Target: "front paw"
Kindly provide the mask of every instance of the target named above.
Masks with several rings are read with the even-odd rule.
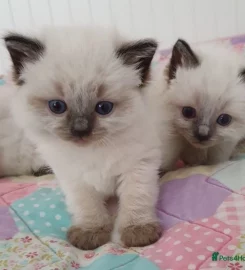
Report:
[[[125,246],[130,247],[140,247],[149,245],[154,243],[161,237],[162,233],[162,229],[159,223],[155,222],[156,223],[151,223],[139,225],[131,225],[122,229],[121,238],[121,240]]]
[[[104,226],[87,229],[86,230],[81,227],[77,226],[71,226],[68,231],[67,234],[67,238],[70,243],[74,246],[80,249],[87,250],[91,250],[96,248],[102,245],[107,243],[110,239],[110,235],[112,230],[112,225],[104,225]]]

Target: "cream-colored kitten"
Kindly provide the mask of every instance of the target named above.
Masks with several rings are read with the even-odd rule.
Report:
[[[119,234],[121,242],[127,246],[142,246],[150,244],[158,240],[161,234],[161,228],[156,216],[155,207],[158,195],[158,171],[161,161],[160,143],[155,126],[152,120],[152,108],[149,104],[144,87],[149,77],[149,68],[158,43],[152,40],[127,41],[114,32],[98,28],[68,28],[46,29],[37,36],[24,36],[17,34],[10,34],[5,37],[5,42],[13,62],[15,74],[20,88],[13,101],[13,113],[17,123],[24,129],[30,139],[37,144],[41,153],[56,175],[65,194],[68,207],[73,216],[73,225],[68,232],[68,239],[75,246],[82,249],[93,249],[109,241],[113,227],[113,221],[106,208],[105,201],[109,196],[119,195],[119,210],[114,229],[115,236]]]
[[[173,48],[170,62],[165,72],[166,77],[161,79],[159,82],[160,87],[165,89],[165,98],[163,108],[163,114],[170,124],[169,141],[170,148],[164,162],[164,169],[173,167],[173,165],[179,157],[188,164],[194,165],[205,164],[214,164],[226,161],[230,158],[237,144],[245,135],[245,60],[242,54],[237,52],[226,45],[205,45],[193,50],[184,40],[178,40]]]
[[[44,161],[40,157],[40,155],[37,151],[35,146],[27,139],[23,130],[18,126],[16,124],[11,114],[10,107],[11,102],[14,96],[17,92],[16,87],[7,86],[9,87],[1,87],[0,96],[0,177],[8,176],[27,175],[33,174],[38,175],[44,174],[50,172],[49,168],[45,165]]]

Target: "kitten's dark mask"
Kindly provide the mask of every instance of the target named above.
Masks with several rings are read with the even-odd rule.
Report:
[[[74,108],[68,108],[67,104],[62,100],[49,100],[48,105],[50,110],[53,114],[58,116],[62,115],[66,113],[64,121],[68,127],[68,132],[59,128],[58,127],[56,131],[63,139],[68,140],[80,141],[83,142],[88,140],[92,133],[97,134],[97,136],[102,134],[105,130],[96,125],[96,117],[100,116],[101,117],[105,117],[112,113],[114,104],[109,101],[100,101],[95,105],[93,110],[93,104],[85,110],[74,110]]]
[[[217,127],[221,128],[225,128],[225,127],[230,125],[232,121],[232,117],[228,114],[222,113],[215,119],[215,116],[211,115],[209,119],[203,116],[207,116],[208,114],[206,111],[203,115],[202,111],[196,111],[196,109],[192,107],[182,107],[182,115],[185,120],[190,122],[190,132],[183,132],[184,137],[192,144],[197,147],[204,148],[212,146],[217,138],[215,140],[216,131]]]

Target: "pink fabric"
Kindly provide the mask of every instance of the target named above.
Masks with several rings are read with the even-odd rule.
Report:
[[[1,179],[0,181],[1,187],[0,191],[0,195],[3,195],[17,189],[19,189],[29,186],[34,184],[32,183],[33,184],[24,183],[20,183],[12,182],[9,180],[5,179]]]
[[[212,217],[203,219],[195,223],[184,222],[177,225],[166,232],[163,238],[155,244],[145,249],[143,253],[144,257],[149,259],[157,264],[162,269],[174,270],[179,269],[186,269],[190,270],[199,269],[218,269],[218,267],[224,267],[228,263],[223,261],[213,262],[211,259],[213,252],[219,251],[221,255],[231,256],[235,250],[237,242],[236,237],[238,233],[226,224]]]
[[[0,197],[0,206],[6,206],[6,204],[4,200]]]
[[[9,205],[15,201],[24,197],[32,193],[37,189],[37,185],[27,185],[23,187],[12,191],[2,196],[5,202]]]
[[[154,245],[147,247],[143,252],[142,256],[156,263],[161,270],[168,269],[168,270],[185,269],[201,269],[203,270],[216,269],[214,270],[223,269],[227,266],[227,261],[212,261],[212,252],[219,252],[220,255],[227,256],[233,256],[235,252],[239,237],[245,230],[245,198],[243,194],[245,193],[245,187],[238,192],[230,194],[220,206],[213,217],[205,218],[193,223],[183,222],[168,230],[160,240]],[[231,269],[233,264],[229,264]]]
[[[217,212],[215,215],[216,218],[221,220],[227,224],[236,226],[237,230],[239,230],[241,234],[245,234],[245,199],[244,195],[236,193],[232,193],[225,201],[225,202],[221,204],[219,208],[218,207]]]
[[[16,200],[23,198],[23,197],[28,195],[33,192],[37,189],[37,185],[32,183],[19,183],[13,182],[9,179],[1,179],[0,182],[1,187],[0,192],[0,205],[9,205]]]

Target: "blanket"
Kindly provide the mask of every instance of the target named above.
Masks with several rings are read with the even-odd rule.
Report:
[[[15,270],[22,269],[39,270],[69,270],[73,269],[104,270],[124,269],[129,270],[191,270],[198,269],[207,270],[212,269],[219,270],[223,269],[238,270],[245,269],[245,155],[240,155],[237,159],[217,166],[204,166],[189,168],[182,168],[176,171],[167,173],[161,178],[160,193],[157,208],[157,214],[165,232],[157,243],[143,248],[126,248],[117,244],[109,243],[91,251],[82,251],[71,246],[66,239],[66,232],[71,223],[71,218],[66,209],[63,195],[54,176],[50,175],[39,177],[25,176],[0,179],[0,270]],[[241,36],[222,40],[220,42],[231,42],[239,51],[244,48],[245,36]],[[160,49],[155,58],[156,62],[162,62],[169,58],[170,51]],[[8,77],[1,76],[0,81],[0,87],[7,87],[10,82]]]
[[[218,166],[203,166],[192,168],[183,168],[167,174],[161,179],[160,194],[157,206],[157,213],[164,230],[162,238],[155,244],[144,248],[132,248],[128,249],[116,244],[109,243],[92,251],[81,251],[71,246],[66,240],[66,232],[71,223],[70,216],[66,210],[63,194],[57,184],[55,177],[51,175],[36,178],[30,176],[2,179],[0,185],[0,269],[16,270],[21,269],[43,269],[47,270],[76,269],[106,270],[113,269],[141,270],[172,269],[227,269],[236,270],[245,269],[245,173],[245,156],[240,156],[238,160],[228,162]]]

